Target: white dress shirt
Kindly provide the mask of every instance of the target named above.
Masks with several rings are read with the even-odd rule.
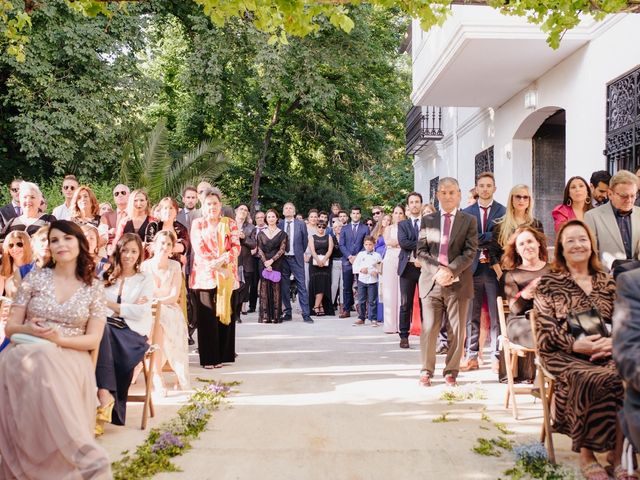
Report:
[[[57,220],[69,220],[71,219],[71,215],[72,213],[70,209],[63,203],[63,204],[58,206],[53,209],[52,215],[56,217]]]
[[[353,265],[353,270],[354,274],[358,274],[358,281],[367,284],[374,284],[378,282],[379,265],[382,261],[380,254],[374,251],[370,252],[365,250],[359,252],[357,255]],[[368,273],[359,273],[364,268],[366,268]]]

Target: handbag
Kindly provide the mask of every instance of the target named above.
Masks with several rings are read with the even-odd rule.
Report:
[[[591,309],[580,312],[571,312],[567,317],[567,331],[576,339],[591,335],[600,335],[603,337],[609,337],[610,333],[606,326],[604,320],[597,309],[594,307],[589,308]]]
[[[318,255],[317,255],[320,260],[324,260],[326,255],[320,254]],[[318,264],[315,258],[312,258],[312,265],[317,266],[318,266]]]
[[[274,270],[269,270],[265,268],[262,272],[262,277],[272,282],[276,283],[280,282],[281,278],[281,272]]]

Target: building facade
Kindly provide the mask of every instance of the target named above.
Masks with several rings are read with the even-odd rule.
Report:
[[[458,179],[464,192],[472,187],[477,173],[487,170],[494,171],[498,188],[495,198],[504,203],[512,185],[522,183],[532,186],[536,203],[535,216],[545,223],[545,232],[553,232],[551,209],[561,201],[565,182],[570,176],[579,175],[588,180],[594,170],[626,168],[634,170],[640,163],[640,47],[640,15],[628,14],[612,15],[599,23],[587,18],[575,29],[566,33],[558,50],[551,50],[538,26],[529,24],[522,18],[504,16],[490,7],[472,6],[453,6],[453,16],[443,25],[424,33],[415,21],[411,33],[411,51],[413,62],[412,110],[407,117],[407,153],[413,157],[416,189],[431,200],[439,177],[452,176]]]

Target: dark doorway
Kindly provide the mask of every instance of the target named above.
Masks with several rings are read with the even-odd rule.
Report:
[[[533,188],[535,200],[534,216],[543,223],[545,232],[552,243],[555,238],[554,225],[551,213],[554,207],[562,202],[565,183],[565,156],[566,150],[565,127],[566,121],[565,110],[559,110],[546,119],[532,137],[533,159]]]

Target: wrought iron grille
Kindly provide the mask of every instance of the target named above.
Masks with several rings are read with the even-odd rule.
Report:
[[[607,84],[607,111],[606,134],[606,148],[604,152],[607,158],[608,169],[612,174],[621,169],[635,171],[640,165],[640,66]]]
[[[430,180],[430,186],[429,197],[430,201],[435,207],[437,210],[439,207],[439,203],[436,194],[438,186],[439,180],[439,176],[436,176]]]
[[[492,146],[479,153],[475,156],[475,178],[477,178],[481,173],[486,172],[494,172],[494,146]]]
[[[440,140],[443,138],[442,125],[442,111],[441,107],[427,106],[414,106],[408,112],[406,118],[406,151],[407,155],[413,155],[418,153],[424,149],[429,141]]]

